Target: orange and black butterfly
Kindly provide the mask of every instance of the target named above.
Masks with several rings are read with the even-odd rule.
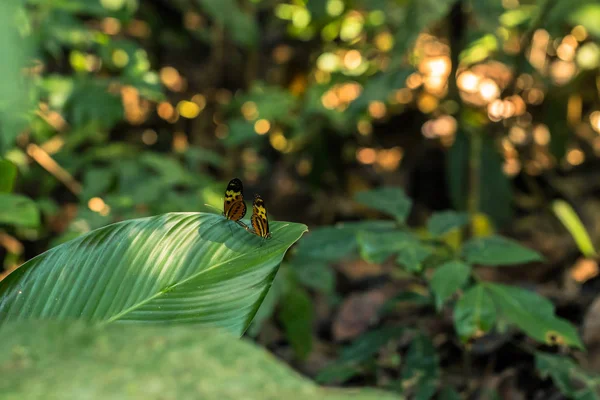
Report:
[[[246,205],[243,196],[243,186],[241,180],[237,178],[233,178],[229,183],[225,191],[224,206],[223,214],[226,218],[244,226],[246,226],[240,220],[246,215]]]
[[[253,205],[253,213],[251,219],[251,223],[255,234],[261,237],[266,239],[271,238],[271,234],[269,228],[269,224],[267,214],[267,212],[264,201],[260,195],[255,194]]]

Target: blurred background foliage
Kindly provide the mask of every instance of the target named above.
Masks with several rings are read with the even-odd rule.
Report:
[[[574,398],[599,384],[572,361],[560,363],[549,353],[522,354],[528,340],[501,329],[468,352],[452,333],[452,314],[442,310],[448,293],[436,300],[425,284],[427,265],[441,265],[469,239],[503,233],[544,254],[543,263],[524,256],[522,268],[477,270],[483,280],[525,285],[556,301],[558,314],[580,327],[590,355],[574,354],[582,367],[600,370],[592,355],[598,343],[596,293],[598,268],[594,246],[600,238],[599,166],[600,146],[600,5],[594,1],[514,0],[10,0],[0,6],[0,90],[2,178],[0,182],[0,257],[6,274],[26,260],[59,243],[112,222],[173,211],[208,211],[204,203],[220,207],[226,181],[237,175],[245,182],[247,199],[256,191],[265,197],[272,219],[304,222],[315,228],[286,260],[248,335],[303,372],[322,381],[413,390],[418,398],[431,398],[439,387],[454,387],[470,395],[544,397],[556,390],[547,378],[555,379],[561,392]],[[411,251],[384,246],[377,236],[384,232],[406,235],[409,226]],[[473,285],[469,299],[492,287]],[[442,390],[439,398],[458,398],[454,389]],[[437,241],[450,250],[431,250],[429,240]],[[472,365],[472,379],[464,377],[463,365]],[[432,212],[449,209],[446,213],[428,220]],[[404,307],[388,306],[393,297]],[[384,185],[383,192],[364,192]]]

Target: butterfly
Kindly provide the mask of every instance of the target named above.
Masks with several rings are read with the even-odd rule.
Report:
[[[253,205],[253,213],[251,218],[251,222],[253,230],[253,233],[263,238],[267,239],[271,238],[271,233],[269,229],[269,224],[267,214],[267,212],[264,201],[259,194],[255,194]]]
[[[226,218],[244,226],[246,226],[240,220],[246,215],[246,205],[243,198],[243,186],[241,180],[237,178],[233,178],[228,184],[225,193],[223,214]]]

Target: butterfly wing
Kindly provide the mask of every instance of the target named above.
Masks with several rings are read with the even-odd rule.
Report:
[[[235,221],[241,220],[246,215],[246,206],[243,197],[243,186],[241,180],[234,178],[229,183],[225,191],[224,206],[224,214],[226,218]]]
[[[267,211],[263,200],[259,195],[255,195],[253,206],[253,213],[251,219],[252,226],[256,234],[261,237],[265,238],[269,238],[271,235],[269,229],[269,225],[267,215]]]

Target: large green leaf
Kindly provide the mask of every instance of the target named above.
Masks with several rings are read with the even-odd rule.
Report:
[[[153,217],[126,221],[101,228],[58,246],[25,263],[0,283],[0,324],[11,320],[38,319],[78,319],[106,322],[119,321],[165,323],[191,323],[223,326],[239,335],[247,328],[269,288],[279,265],[286,251],[306,230],[305,225],[272,222],[273,237],[267,240],[251,234],[232,222],[219,215],[203,213],[170,213]]]
[[[454,322],[455,328],[460,338],[465,341],[476,335],[489,331],[493,326],[496,320],[496,309],[489,293],[483,285],[478,284],[473,286],[467,290],[457,303],[454,310]]]
[[[5,224],[23,227],[35,227],[39,226],[40,221],[38,208],[34,201],[25,196],[6,193],[0,193],[0,224]]]
[[[409,233],[400,231],[392,231],[390,232],[360,232],[357,236],[358,241],[362,258],[371,263],[382,263],[393,254],[397,253],[404,248],[410,248],[419,244],[418,239]]]
[[[158,327],[127,325],[114,325],[101,328],[78,324],[29,322],[5,325],[1,332],[3,339],[0,345],[0,368],[2,375],[0,390],[4,400],[29,399],[68,400],[91,399],[201,399],[205,400],[228,399],[320,399],[331,400],[354,399],[358,400],[401,399],[399,395],[371,389],[332,389],[319,387],[253,344],[221,331],[184,326]]]
[[[550,301],[530,291],[514,287],[499,284],[485,283],[486,288],[498,308],[507,320],[518,327],[531,337],[541,342],[549,344],[564,344],[582,349],[583,345],[574,326],[569,322],[554,315],[554,307]]]
[[[535,251],[527,248],[512,240],[499,236],[491,236],[482,238],[474,238],[465,243],[462,249],[462,254],[469,263],[480,264],[494,266],[518,265],[519,264],[537,261],[542,261],[543,257]]]

